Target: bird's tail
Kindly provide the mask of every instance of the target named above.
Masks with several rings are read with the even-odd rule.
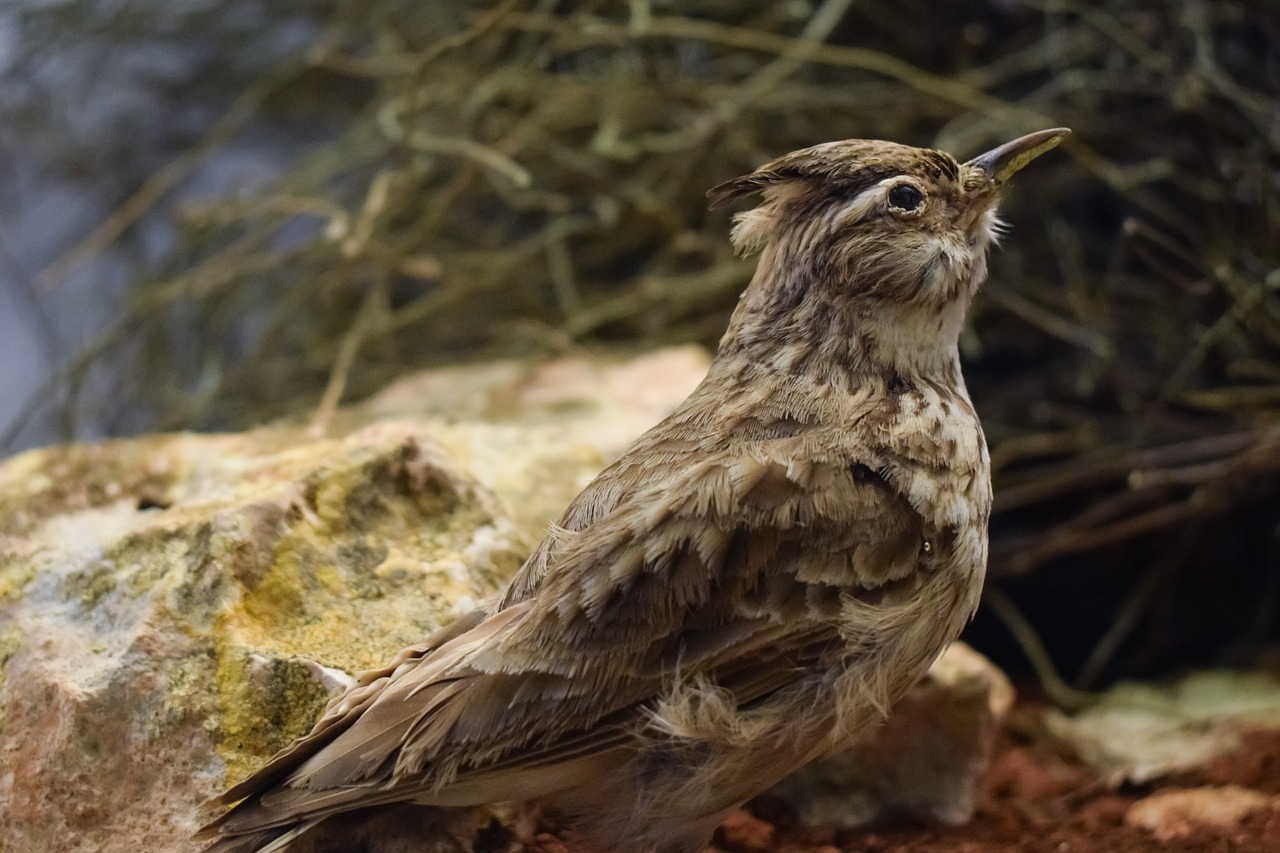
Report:
[[[291,826],[278,827],[248,834],[221,835],[214,824],[204,828],[194,837],[198,840],[214,839],[211,844],[204,848],[203,853],[279,853],[288,849],[291,843],[311,831],[327,818],[323,817],[306,820]]]
[[[392,802],[337,812],[295,816],[291,819],[278,820],[274,825],[212,822],[197,832],[195,839],[209,842],[202,853],[285,853],[294,849],[295,841],[299,851],[330,850],[424,849],[462,851],[471,849],[475,831],[494,816],[491,810],[442,807],[406,802]]]

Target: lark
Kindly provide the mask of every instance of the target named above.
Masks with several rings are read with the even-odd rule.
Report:
[[[697,853],[726,814],[808,762],[853,742],[881,719],[960,631],[978,604],[985,570],[991,493],[986,443],[962,377],[957,344],[969,302],[987,275],[987,254],[1000,232],[997,201],[1009,177],[1069,134],[1064,128],[1023,136],[962,164],[945,152],[865,139],[831,142],[788,154],[708,192],[715,206],[760,194],[758,206],[737,216],[731,238],[739,251],[761,256],[703,382],[672,414],[641,437],[578,496],[500,596],[359,681],[330,703],[316,727],[218,799],[233,808],[200,832],[217,853],[278,850],[354,813],[406,802],[446,808],[515,801],[534,802],[564,822],[579,849],[623,853]]]

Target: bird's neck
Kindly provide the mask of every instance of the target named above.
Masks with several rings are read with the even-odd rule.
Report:
[[[961,382],[958,354],[958,342],[970,298],[964,295],[941,304],[914,304],[858,298],[859,283],[808,279],[794,267],[776,262],[767,249],[752,283],[745,292],[720,345],[716,361],[727,369],[744,365],[779,375],[803,375],[824,385],[858,384],[866,375],[905,377],[955,385]],[[971,288],[960,288],[965,295]]]

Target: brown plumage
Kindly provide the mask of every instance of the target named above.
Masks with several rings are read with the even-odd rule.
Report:
[[[875,141],[840,141],[792,153],[709,193],[717,205],[760,191],[764,202],[738,218],[733,237],[741,251],[764,251],[705,380],[675,412],[643,436],[579,495],[500,598],[409,650],[334,700],[313,730],[219,799],[235,807],[201,832],[218,853],[283,849],[327,819],[357,809],[406,801],[445,807],[534,799],[573,822],[580,845],[625,853],[700,851],[724,814],[812,759],[838,748],[879,720],[961,629],[976,607],[985,569],[990,491],[985,443],[960,373],[956,343],[969,301],[985,276],[999,187],[1013,172],[1067,135],[1060,129],[1028,135],[962,165],[946,153]]]

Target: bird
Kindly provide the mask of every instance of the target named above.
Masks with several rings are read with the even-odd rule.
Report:
[[[944,151],[865,139],[830,142],[789,153],[707,192],[714,208],[758,196],[756,206],[737,215],[730,237],[739,254],[760,254],[704,379],[675,411],[643,435],[583,490],[500,594],[334,696],[313,729],[213,802],[230,809],[196,833],[211,853],[269,853],[360,812],[406,803],[449,809],[504,802],[534,803],[566,826],[575,850],[623,853],[697,853],[727,815],[792,772],[867,735],[958,634],[977,608],[986,567],[992,495],[986,442],[961,372],[958,343],[970,301],[987,275],[987,254],[1003,232],[996,208],[1008,178],[1070,134],[1058,127],[1018,137],[964,163]]]

